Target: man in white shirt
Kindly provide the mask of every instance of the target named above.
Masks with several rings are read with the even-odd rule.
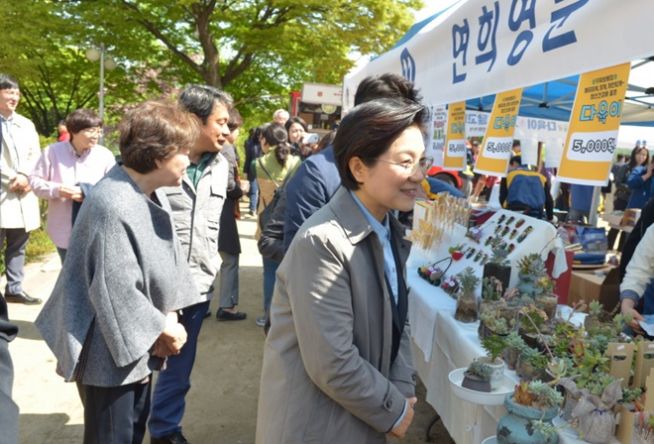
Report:
[[[38,199],[31,190],[28,178],[40,154],[39,138],[33,123],[29,119],[14,112],[20,99],[19,85],[16,80],[4,74],[0,74],[0,251],[6,245],[4,256],[6,269],[7,283],[4,296],[7,302],[30,304],[40,304],[42,300],[30,296],[23,290],[22,285],[26,246],[29,238],[29,232],[40,226],[40,217]]]

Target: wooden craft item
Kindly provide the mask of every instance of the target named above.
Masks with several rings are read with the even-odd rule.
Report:
[[[633,360],[635,347],[633,343],[609,343],[606,354],[610,359],[610,368],[609,372],[611,376],[622,379],[621,384],[623,389],[629,386],[631,365]]]
[[[635,371],[633,381],[630,387],[637,388],[644,388],[647,376],[654,367],[654,341],[640,341],[637,345]]]
[[[654,412],[654,396],[651,395],[654,393],[654,369],[652,369],[646,379],[646,383],[645,384],[646,390],[649,395],[650,396],[646,395],[645,398],[644,410],[648,412]]]

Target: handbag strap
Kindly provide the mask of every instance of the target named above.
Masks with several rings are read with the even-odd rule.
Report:
[[[269,178],[273,183],[275,187],[275,189],[279,188],[279,186],[277,182],[273,179],[271,174],[269,172],[265,167],[261,161],[261,158],[259,158],[258,157],[257,162]]]

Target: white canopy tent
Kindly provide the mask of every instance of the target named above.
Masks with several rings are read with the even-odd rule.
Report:
[[[355,91],[360,81],[367,76],[395,72],[413,81],[424,97],[424,103],[436,106],[485,96],[520,87],[541,86],[543,90],[542,108],[571,106],[575,94],[567,92],[553,100],[546,100],[549,82],[557,81],[576,89],[575,77],[579,74],[634,60],[621,122],[646,126],[654,125],[653,77],[639,67],[651,64],[654,47],[654,27],[650,24],[654,13],[654,2],[650,0],[564,0],[560,1],[482,0],[460,0],[444,10],[416,24],[394,48],[350,73],[344,79],[343,110],[351,109]],[[653,138],[642,130],[632,130],[629,141],[622,140],[622,145],[633,146],[636,140]],[[529,103],[532,108],[539,107],[539,103]]]
[[[565,78],[628,61],[647,59],[654,54],[654,28],[651,24],[651,18],[654,14],[654,3],[650,0],[599,0],[537,1],[525,2],[514,0],[461,0],[445,10],[418,24],[420,29],[412,29],[394,48],[350,73],[344,79],[344,109],[352,107],[357,84],[365,77],[389,72],[404,75],[419,87],[427,104],[438,105],[484,96],[519,87],[526,87]],[[640,97],[640,102],[632,102],[625,106],[623,122],[643,122],[637,119],[649,116],[647,106],[650,102]],[[643,77],[644,86],[630,85],[628,96],[645,93],[648,86],[647,73],[637,74]],[[574,96],[560,99],[574,100]]]

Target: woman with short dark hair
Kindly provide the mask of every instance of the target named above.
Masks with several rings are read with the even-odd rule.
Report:
[[[114,155],[106,148],[99,144],[103,122],[92,110],[79,109],[70,113],[65,121],[69,134],[69,140],[51,144],[43,151],[30,177],[30,183],[35,194],[39,197],[48,201],[47,231],[56,248],[63,263],[68,249],[73,222],[73,215],[78,211],[78,207],[95,184],[115,165]]]
[[[186,333],[175,311],[191,304],[197,293],[184,255],[181,251],[166,197],[158,188],[166,186],[179,186],[189,162],[188,152],[200,133],[199,120],[176,105],[158,102],[146,102],[127,113],[120,125],[120,150],[124,164],[113,168],[95,187],[82,206],[72,233],[70,249],[53,292],[36,321],[36,325],[57,359],[57,371],[68,381],[76,381],[84,406],[84,443],[140,443],[143,438],[150,405],[151,372],[162,367],[166,357],[178,353],[186,340]]]
[[[424,157],[425,108],[419,104],[387,99],[369,102],[355,107],[343,120],[334,140],[335,159],[343,183],[328,204],[308,219],[294,238],[277,272],[278,278],[271,309],[271,326],[265,345],[257,419],[256,443],[277,444],[296,442],[337,442],[342,444],[385,443],[388,435],[402,438],[412,420],[415,397],[415,374],[412,363],[407,315],[407,288],[405,280],[405,262],[410,248],[391,210],[410,211],[432,160]]]

